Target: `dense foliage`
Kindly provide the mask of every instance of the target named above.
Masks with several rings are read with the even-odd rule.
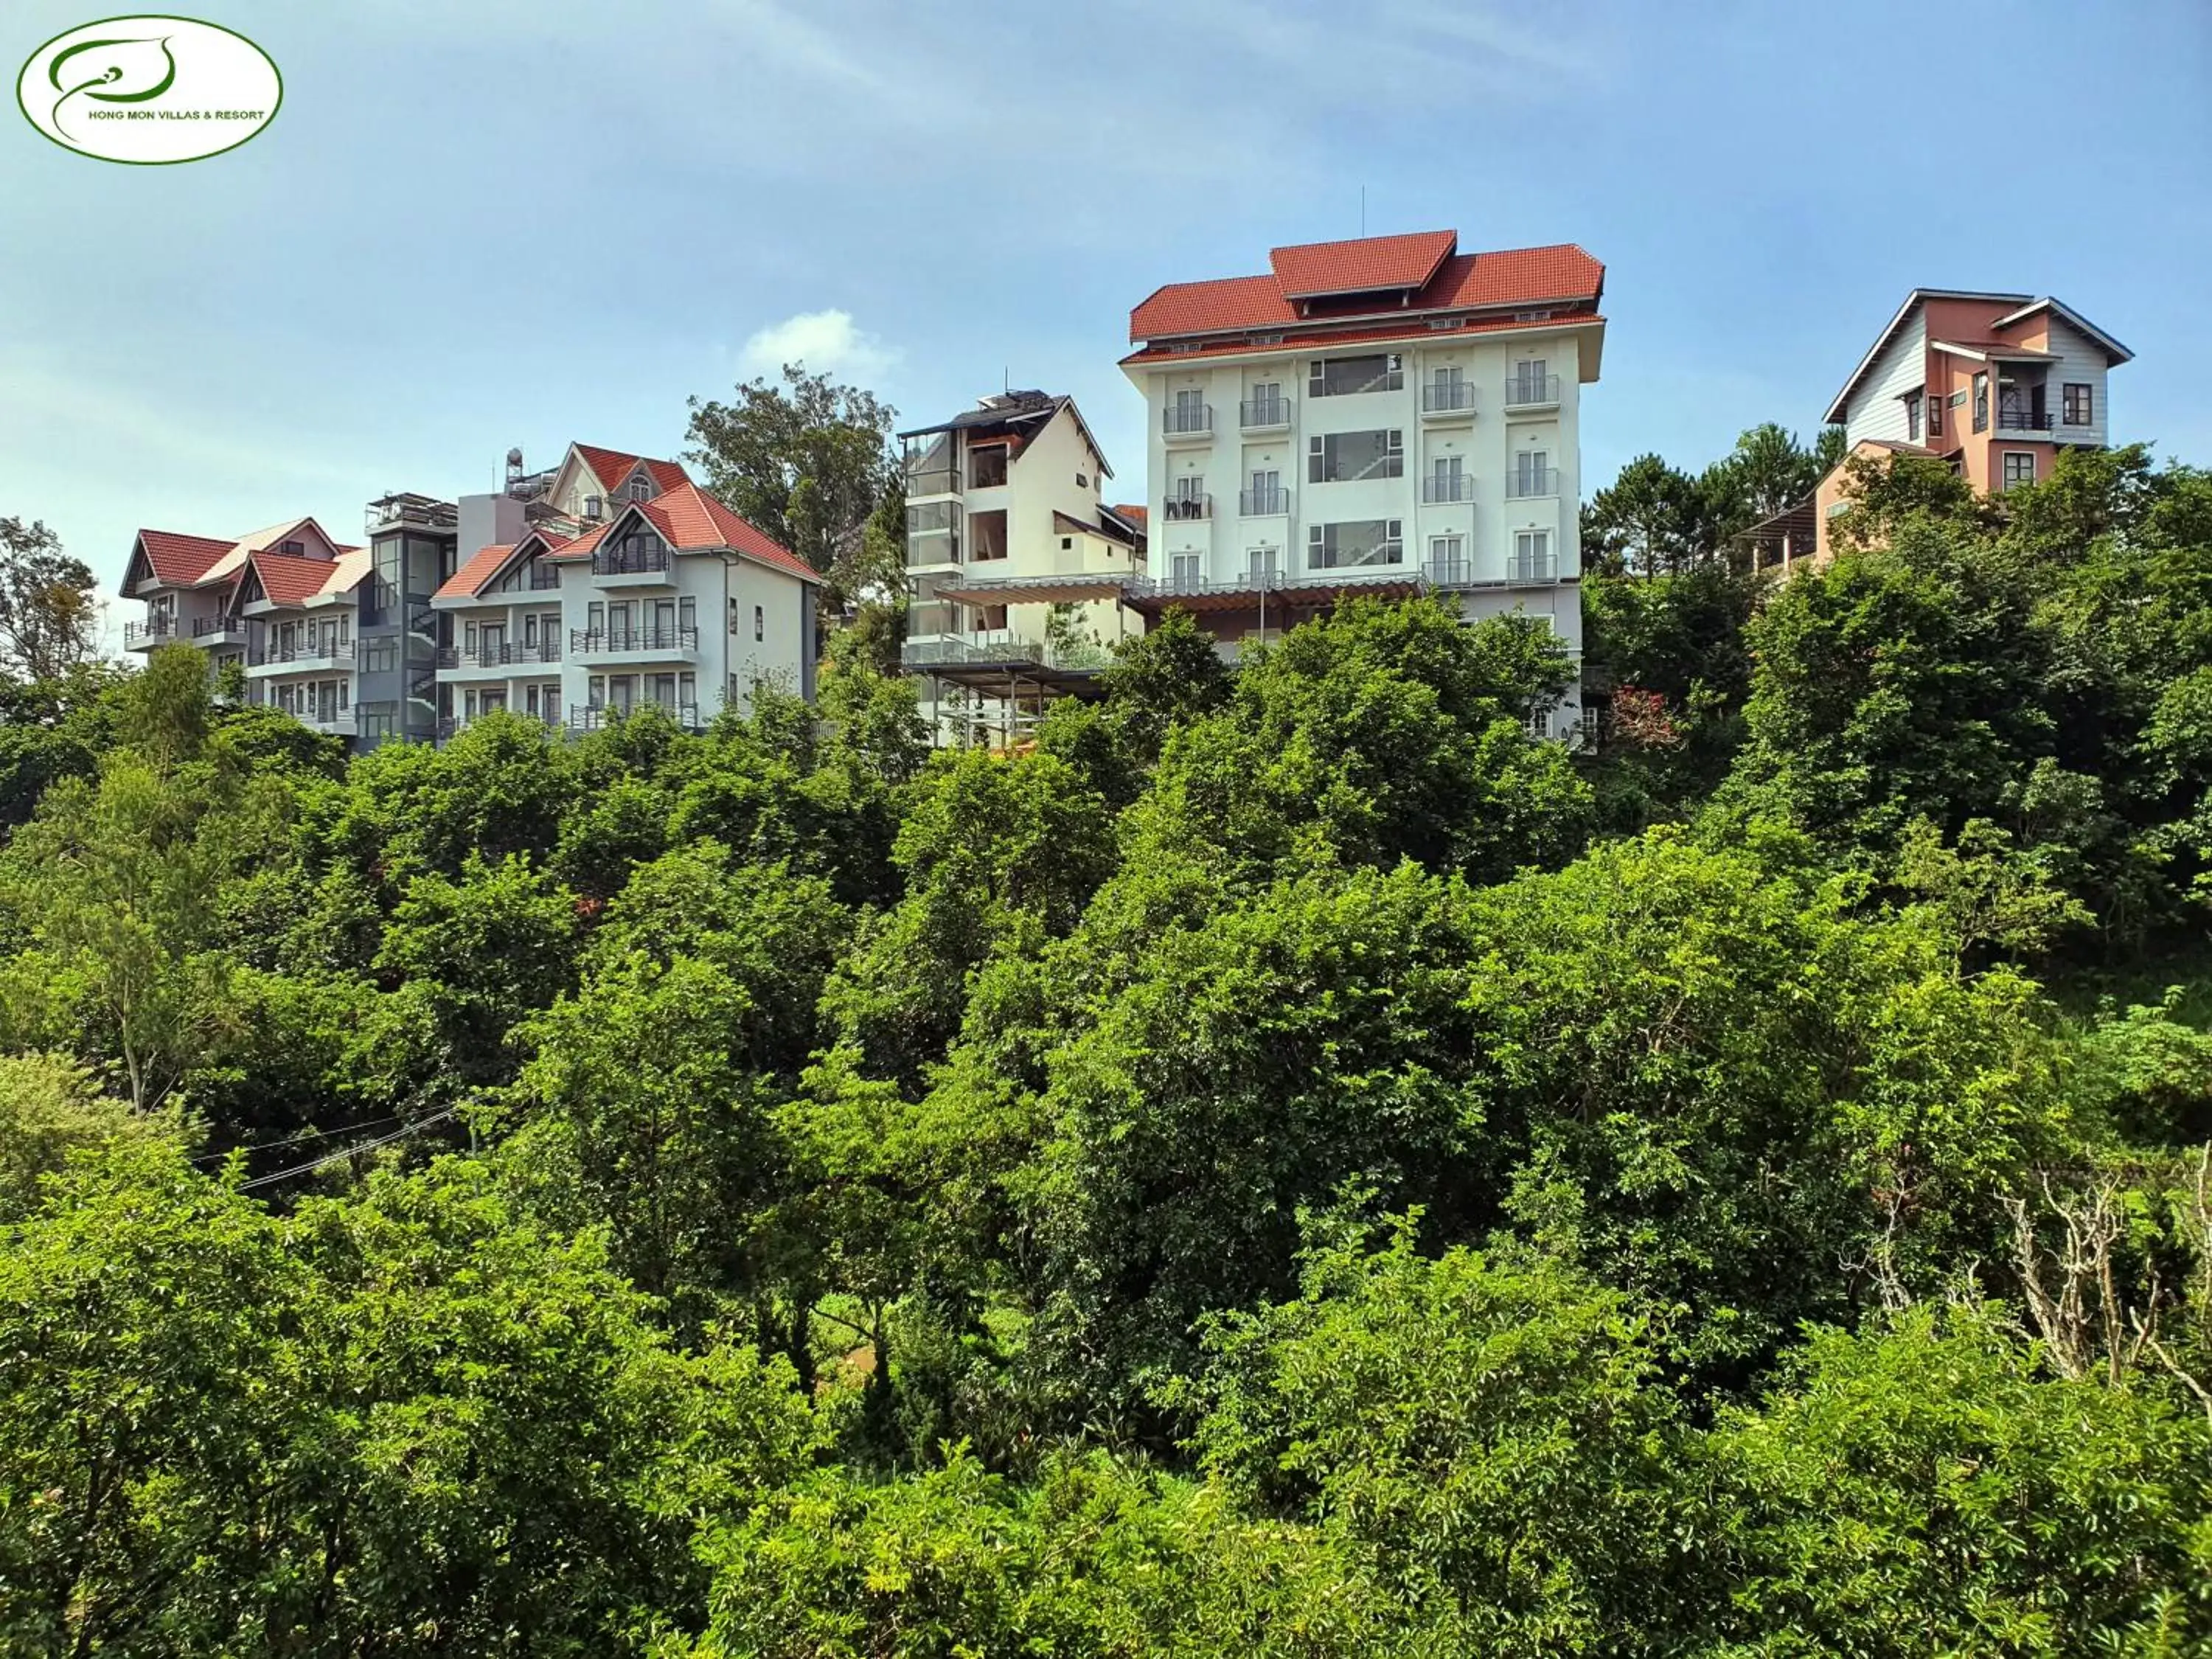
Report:
[[[28,1654],[1288,1655],[2174,1655],[2212,1651],[2212,1068],[2202,903],[2212,878],[2212,478],[2129,452],[2076,457],[1995,511],[1911,469],[1859,482],[1845,558],[1777,587],[1688,547],[1589,586],[1592,651],[1613,670],[1612,718],[1581,751],[1528,736],[1571,672],[1547,633],[1510,617],[1467,628],[1436,603],[1351,603],[1226,666],[1187,616],[1121,649],[1097,702],[1063,704],[1018,750],[934,753],[872,644],[833,652],[815,711],[774,696],[695,736],[643,714],[570,743],[514,716],[360,757],[211,694],[190,650],[9,685],[0,717],[0,1649]],[[1728,463],[1740,493],[1795,487],[1809,459],[1770,434]]]

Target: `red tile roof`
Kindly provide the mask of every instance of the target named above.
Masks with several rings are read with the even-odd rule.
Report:
[[[1451,253],[1448,246],[1407,307],[1378,302],[1376,311],[1416,315],[1442,310],[1578,305],[1594,309],[1602,293],[1604,266],[1580,247],[1567,244],[1491,252]],[[1132,312],[1130,338],[1141,340],[1251,329],[1269,329],[1313,320],[1300,293],[1286,290],[1279,264],[1276,274],[1171,284],[1158,289]],[[1345,270],[1360,267],[1367,242],[1327,244],[1328,261]],[[1402,273],[1407,267],[1403,250],[1371,265]],[[1368,239],[1384,245],[1419,242],[1419,238]],[[1358,316],[1340,305],[1330,307],[1330,316]],[[1276,256],[1312,253],[1307,250],[1278,250]],[[1451,233],[1430,233],[1431,243]]]
[[[1114,504],[1111,510],[1140,528],[1146,528],[1147,516],[1147,507],[1142,505],[1132,504]]]
[[[445,581],[434,595],[434,599],[472,598],[477,593],[482,585],[491,578],[514,550],[514,544],[492,544],[481,549],[459,567],[454,574]]]
[[[200,580],[216,562],[233,550],[234,541],[145,529],[137,532],[137,543],[144,550],[153,574],[162,583],[175,586],[188,586]]]
[[[1456,232],[1444,230],[1279,247],[1271,251],[1270,264],[1282,296],[1287,299],[1394,289],[1417,289],[1425,286],[1443,260],[1456,250]]]
[[[673,489],[690,482],[688,473],[679,463],[667,460],[648,459],[644,463],[647,471],[658,488],[665,491]]]
[[[258,577],[264,597],[280,605],[297,605],[327,591],[342,591],[353,586],[366,571],[365,561],[357,566],[347,560],[329,561],[269,552],[264,550],[251,556],[251,564]]]
[[[821,577],[806,563],[714,497],[689,482],[640,507],[662,531],[674,547],[684,550],[727,547],[808,581],[818,582]]]
[[[579,442],[573,446],[605,489],[611,491],[619,486],[642,461],[657,488],[665,492],[689,482],[689,476],[680,464],[673,461],[655,459]]]

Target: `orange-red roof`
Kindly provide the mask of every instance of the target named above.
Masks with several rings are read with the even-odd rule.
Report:
[[[514,544],[489,544],[478,550],[459,567],[454,574],[447,579],[433,595],[434,599],[475,597],[484,581],[488,581],[514,550]]]
[[[367,571],[366,561],[357,563],[343,558],[330,561],[270,552],[264,550],[251,555],[251,564],[258,577],[264,597],[280,605],[297,605],[325,592],[343,591],[355,585]]]
[[[1546,307],[1541,319],[1524,321],[1510,313],[1490,316],[1471,316],[1458,328],[1439,334],[1422,317],[1377,319],[1352,326],[1327,323],[1280,331],[1279,346],[1291,348],[1315,346],[1334,349],[1344,346],[1421,339],[1431,342],[1448,341],[1455,334],[1488,333],[1534,328],[1555,329],[1564,325],[1604,323],[1604,316],[1585,306]],[[1122,358],[1122,363],[1183,362],[1253,349],[1251,343],[1240,334],[1202,341],[1194,349],[1184,345],[1175,349],[1156,341]]]
[[[137,532],[137,544],[144,550],[154,575],[164,584],[185,586],[198,581],[234,546],[234,541],[146,529]]]
[[[1322,293],[1285,286],[1282,260],[1286,254],[1297,283],[1317,283],[1334,271],[1339,280],[1382,271],[1390,279],[1401,276],[1452,233],[1438,232],[1422,237],[1391,237],[1276,251],[1274,274],[1164,285],[1132,311],[1130,338],[1139,341],[1238,330],[1270,329],[1319,319],[1303,301],[1328,297],[1327,316],[1343,318],[1361,315],[1356,303],[1343,297],[1365,289],[1337,288]],[[1407,304],[1378,299],[1375,311],[1409,316],[1449,310],[1578,305],[1594,310],[1603,289],[1604,266],[1577,245],[1565,244],[1492,252],[1454,254],[1447,245]],[[1365,251],[1370,243],[1389,245],[1371,258]]]
[[[817,582],[822,579],[811,568],[723,503],[690,481],[650,501],[626,505],[615,519],[562,545],[550,556],[565,563],[586,557],[629,510],[635,510],[651,522],[672,547],[680,551],[707,551],[726,548],[808,581]]]
[[[1271,251],[1270,262],[1279,292],[1287,299],[1394,289],[1417,289],[1425,286],[1443,261],[1456,250],[1456,233],[1443,230],[1278,247]]]
[[[628,453],[579,442],[574,445],[604,488],[611,490],[620,484],[642,460],[656,487],[665,492],[690,481],[688,475],[678,462],[645,458]]]
[[[1143,504],[1113,504],[1111,510],[1140,528],[1146,527],[1147,520],[1147,508]]]

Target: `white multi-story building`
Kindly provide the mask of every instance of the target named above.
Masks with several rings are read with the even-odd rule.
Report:
[[[431,601],[441,617],[438,676],[445,734],[492,710],[513,710],[576,730],[590,730],[648,703],[665,708],[684,726],[700,727],[724,708],[748,709],[757,684],[813,698],[817,573],[693,482],[677,465],[575,445],[548,483],[519,478],[494,509],[494,526],[514,537],[476,548]]]
[[[1448,592],[1470,619],[1515,610],[1547,618],[1571,654],[1580,659],[1578,388],[1600,376],[1603,265],[1573,245],[1463,254],[1451,230],[1274,248],[1267,274],[1163,286],[1132,312],[1133,352],[1121,365],[1149,404],[1150,580],[1131,588],[1130,604],[1153,615],[1172,605],[1189,609],[1232,652],[1246,639],[1267,639],[1348,593]],[[1578,686],[1555,714],[1562,728],[1581,717]]]
[[[1009,741],[1054,696],[1089,693],[1115,642],[1144,628],[1143,617],[1122,602],[1128,584],[1146,573],[1142,511],[1108,507],[1102,497],[1112,470],[1072,398],[1018,390],[981,398],[978,407],[939,424],[903,433],[908,604],[904,661],[921,680],[923,712],[943,742],[970,741],[985,733]]]

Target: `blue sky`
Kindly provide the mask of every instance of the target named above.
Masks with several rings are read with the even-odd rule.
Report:
[[[202,15],[258,40],[286,77],[279,119],[243,149],[185,167],[112,167],[56,149],[14,115],[0,122],[0,513],[44,518],[112,581],[138,525],[225,535],[310,512],[345,536],[373,494],[491,488],[509,444],[545,465],[570,437],[657,454],[680,451],[687,395],[717,395],[788,348],[875,389],[919,424],[1010,380],[1076,393],[1133,498],[1142,494],[1142,406],[1117,369],[1129,307],[1160,283],[1261,270],[1269,246],[1358,234],[1391,231],[1453,226],[1469,248],[1577,240],[1608,264],[1605,377],[1584,398],[1584,476],[1597,483],[1644,449],[1697,465],[1766,417],[1809,432],[1857,356],[1915,283],[2055,292],[2138,352],[2112,388],[2117,432],[2212,464],[2212,335],[2204,316],[2212,224],[2212,7],[2201,0],[2080,3],[1492,3],[1492,0],[1143,0],[1019,8],[751,0],[581,5],[570,0],[205,0]],[[51,34],[106,14],[77,0],[14,0],[0,15],[7,73]]]

